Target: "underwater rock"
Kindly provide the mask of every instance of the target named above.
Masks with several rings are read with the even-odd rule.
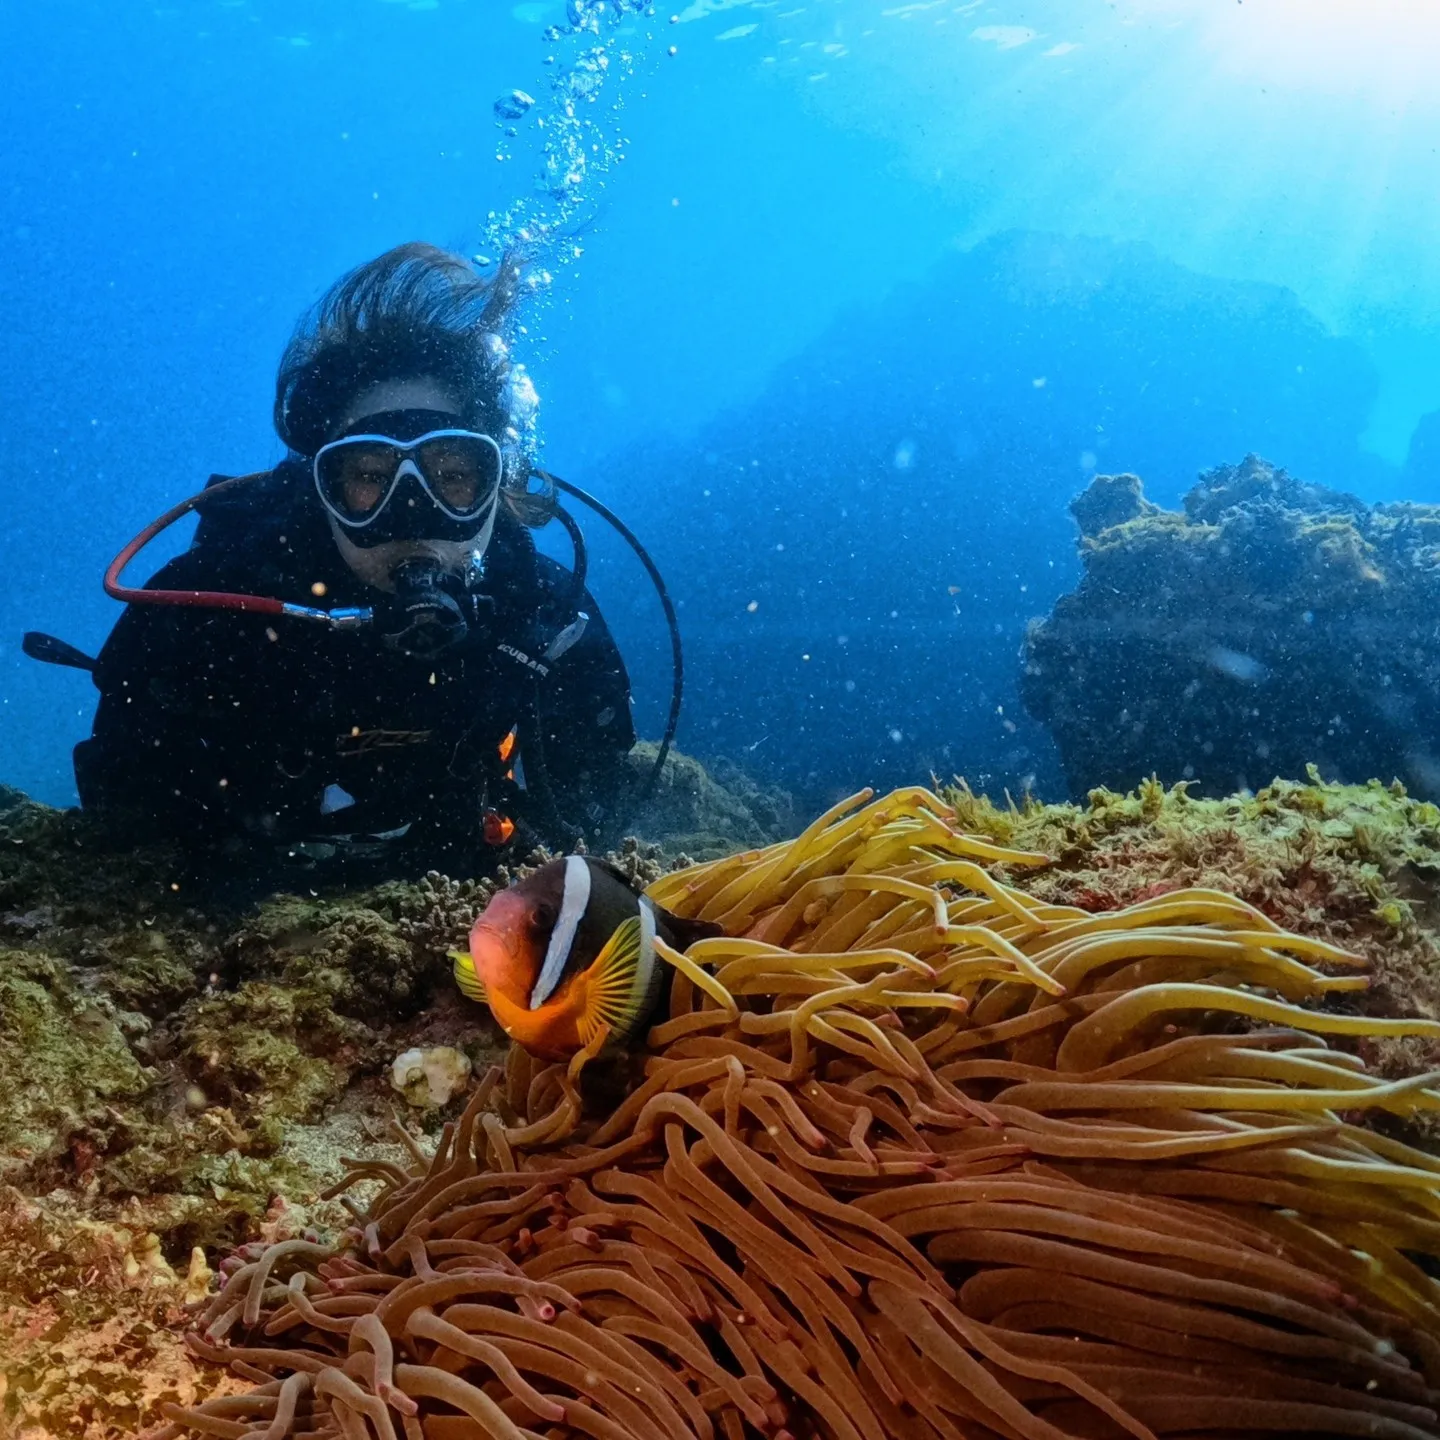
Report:
[[[450,1046],[433,1046],[424,1048],[411,1048],[396,1057],[390,1066],[390,1084],[412,1106],[419,1109],[444,1107],[468,1085],[472,1072],[471,1060],[464,1053]]]
[[[1440,495],[1440,411],[1433,411],[1420,418],[1412,435],[1403,472],[1403,480],[1409,492],[1424,497]]]
[[[1138,476],[1128,474],[1096,476],[1087,489],[1071,503],[1070,508],[1083,537],[1091,538],[1112,527],[1141,517],[1159,514],[1160,508],[1144,498],[1142,482]]]
[[[794,805],[786,792],[762,787],[735,766],[721,761],[708,767],[690,757],[671,750],[651,795],[626,821],[626,828],[651,840],[664,842],[665,848],[701,860],[740,849],[770,843],[788,833],[795,821]],[[640,741],[627,759],[638,785],[647,780],[659,747],[654,742]]]
[[[1052,731],[1074,798],[1099,785],[1127,788],[1151,773],[1216,793],[1255,788],[1276,775],[1300,777],[1311,762],[1337,780],[1399,779],[1422,796],[1440,795],[1440,507],[1400,504],[1367,506],[1349,494],[1301,482],[1251,455],[1241,465],[1211,470],[1185,498],[1183,512],[1164,511],[1146,501],[1135,476],[1099,476],[1071,506],[1081,530],[1082,579],[1045,620],[1032,621],[1024,643],[1021,694],[1028,711]]]

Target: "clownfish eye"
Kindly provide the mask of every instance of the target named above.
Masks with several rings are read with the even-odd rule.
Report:
[[[541,901],[534,909],[531,914],[529,923],[532,931],[538,934],[544,934],[552,930],[556,922],[557,916],[553,907],[547,903]]]

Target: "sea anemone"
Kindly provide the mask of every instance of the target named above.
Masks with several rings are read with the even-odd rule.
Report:
[[[163,1436],[441,1440],[534,1437],[906,1440],[1153,1436],[1356,1435],[1402,1440],[1440,1436],[1440,1291],[1429,1270],[1440,1253],[1440,1162],[1397,1139],[1407,1118],[1440,1105],[1433,1075],[1385,1083],[1323,1037],[1440,1034],[1435,1022],[1360,1018],[1330,1000],[1365,985],[1353,958],[1215,890],[1179,891],[1101,915],[1035,900],[991,873],[1045,860],[958,833],[942,800],[920,789],[838,805],[793,841],[661,877],[648,893],[678,914],[720,921],[726,936],[662,954],[676,968],[668,1015],[653,1027],[627,1094],[607,1115],[585,1105],[603,1035],[567,1065],[541,1064],[517,1050],[477,1086],[464,1113],[412,1167],[353,1161],[350,1179],[378,1179],[384,1188],[335,1248],[294,1239],[246,1255],[204,1309],[194,1349],[259,1384],[251,1393],[168,1410]]]

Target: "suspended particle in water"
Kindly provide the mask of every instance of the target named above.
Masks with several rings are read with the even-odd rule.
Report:
[[[535,104],[534,98],[520,89],[516,89],[494,100],[493,111],[497,120],[504,121],[517,120],[523,117]]]

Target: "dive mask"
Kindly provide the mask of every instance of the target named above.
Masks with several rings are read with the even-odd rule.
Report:
[[[454,425],[455,418],[432,412],[401,411],[366,417],[356,426],[357,432],[342,436],[321,447],[313,461],[314,482],[323,505],[355,543],[365,546],[401,539],[466,540],[486,525],[497,502],[503,471],[503,457],[498,441],[488,435]]]

